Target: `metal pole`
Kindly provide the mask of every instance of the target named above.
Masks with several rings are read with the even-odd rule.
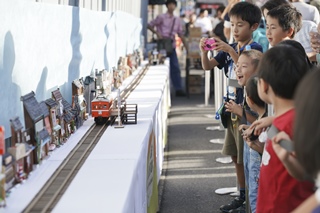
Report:
[[[209,105],[210,93],[210,72],[211,74],[210,70],[205,70],[205,98],[204,96],[205,100],[205,106],[208,106]]]

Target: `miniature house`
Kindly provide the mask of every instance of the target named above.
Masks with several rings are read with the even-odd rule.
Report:
[[[44,128],[46,132],[44,117],[44,116],[39,103],[38,102],[35,97],[35,93],[33,91],[24,96],[21,96],[21,100],[23,103],[24,112],[25,120],[25,127],[30,129],[30,138],[32,145],[36,147],[37,148],[33,151],[34,159],[34,163],[37,164],[39,163],[43,156],[39,156],[38,153],[45,153],[46,156],[47,154],[48,147],[48,142],[50,142],[50,138],[48,133],[47,138],[40,138],[39,136],[39,132],[43,131]],[[46,143],[40,143],[42,139]],[[43,151],[39,151],[39,149],[43,149]]]
[[[18,182],[21,181],[21,176],[23,176],[27,178],[29,174],[33,169],[33,155],[32,151],[34,150],[34,146],[30,144],[28,131],[24,130],[23,129],[22,123],[20,121],[19,117],[14,117],[16,118],[10,119],[11,128],[11,132],[12,138],[11,136],[12,147],[9,148],[9,151],[12,156],[14,156],[15,160],[16,160],[14,166],[16,175],[20,172],[20,176],[18,178],[17,176]],[[19,153],[17,149],[21,149]],[[25,146],[23,147],[18,148],[20,147],[19,146]]]
[[[55,101],[51,98],[50,98],[45,101],[45,102],[48,107],[49,111],[49,115],[50,123],[52,128],[51,139],[52,143],[55,144],[56,147],[59,147],[63,141],[61,131],[61,126],[59,125],[60,115],[59,111],[60,113],[57,102]]]
[[[60,124],[61,128],[65,130],[63,132],[64,134],[63,135],[65,139],[69,137],[70,135],[74,130],[74,112],[73,112],[71,104],[64,99],[61,94],[59,89],[58,89],[52,92],[53,99],[59,104],[59,110],[62,116],[61,115]]]
[[[79,103],[79,98],[78,100],[79,96],[78,95],[74,95],[76,96],[73,96],[73,100],[74,104],[73,102],[74,107],[73,108],[74,116],[74,120],[77,130],[81,125],[82,127],[83,121],[83,111],[81,111],[81,107]],[[82,110],[85,110],[85,108],[82,108]]]
[[[57,122],[61,127],[61,136],[62,140],[59,142],[63,143],[66,139],[67,138],[65,128],[64,120],[64,116],[62,100],[63,98],[60,92],[59,87],[57,90],[53,91],[52,92],[52,98],[57,104]]]
[[[52,140],[52,136],[51,136],[53,132],[50,119],[50,113],[49,108],[45,102],[46,101],[41,101],[40,104],[40,106],[42,110],[44,116],[45,126],[46,129],[48,133],[51,138],[50,143],[48,148],[50,152],[51,151],[54,150],[56,146],[54,142],[54,140]]]
[[[94,98],[95,86],[95,82],[94,78],[90,76],[86,76],[84,82],[84,98],[89,104],[86,104],[86,112],[89,114],[91,114],[91,102]]]
[[[74,109],[76,108],[78,112],[76,113],[81,117],[78,119],[76,119],[80,122],[75,122],[79,124],[79,126],[77,125],[76,125],[77,127],[81,126],[82,125],[82,121],[87,119],[86,111],[86,107],[87,103],[84,97],[84,86],[82,80],[74,80],[72,84],[72,105]]]

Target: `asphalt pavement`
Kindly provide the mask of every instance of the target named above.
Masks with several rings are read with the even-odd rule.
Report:
[[[159,185],[159,213],[201,213],[220,212],[219,207],[230,202],[233,198],[230,194],[222,195],[216,194],[214,190],[229,187],[236,187],[236,181],[235,170],[232,163],[220,163],[216,160],[225,156],[220,153],[223,145],[225,130],[221,129],[219,121],[214,118],[215,110],[213,95],[209,100],[209,104],[205,107],[204,92],[197,94],[192,94],[188,97],[175,97],[174,93],[171,94],[171,108],[169,113],[168,126],[168,142],[165,151],[165,157],[161,179]],[[184,62],[182,58],[180,66],[181,66],[183,80],[185,79]],[[192,70],[197,74],[203,74],[204,70]],[[215,128],[218,130],[206,130],[209,128]],[[202,75],[203,83],[205,77]]]

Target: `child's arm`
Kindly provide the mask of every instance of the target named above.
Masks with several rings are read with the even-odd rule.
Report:
[[[298,213],[313,212],[311,211],[319,205],[317,201],[316,196],[317,195],[313,194],[297,207],[292,213]]]
[[[282,140],[290,140],[290,137],[284,132],[282,131],[272,138],[272,145],[274,150],[278,157],[286,168],[289,174],[293,177],[299,180],[305,180],[306,178],[306,173],[304,169],[300,163],[298,161],[295,156],[294,152],[291,153],[286,150],[282,147],[280,146],[279,142]]]
[[[263,143],[258,140],[254,141],[249,141],[251,140],[247,139],[244,138],[245,141],[250,148],[256,151],[261,154],[263,153],[265,143]]]
[[[201,38],[199,45],[200,50],[201,54],[201,58],[202,68],[205,70],[210,70],[214,68],[216,66],[220,64],[213,58],[209,59],[208,57],[208,53],[209,51],[204,49],[205,44],[205,40],[206,42],[207,38]]]
[[[242,135],[244,140],[250,148],[260,153],[261,155],[263,152],[265,143],[264,142],[260,142],[259,139],[253,140],[250,139],[250,135],[251,137],[252,135],[253,130],[252,130],[249,128],[245,130],[242,133]]]
[[[250,127],[251,131],[252,130],[254,129],[255,133],[253,134],[258,135],[263,131],[266,130],[267,127],[271,126],[274,119],[274,116],[268,116],[270,117],[265,117],[258,120],[254,121]]]

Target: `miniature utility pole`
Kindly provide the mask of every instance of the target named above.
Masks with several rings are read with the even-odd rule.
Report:
[[[120,89],[118,89],[117,98],[118,112],[118,125],[113,128],[124,128],[124,125],[123,127],[120,114],[121,106],[121,100],[120,93]]]

